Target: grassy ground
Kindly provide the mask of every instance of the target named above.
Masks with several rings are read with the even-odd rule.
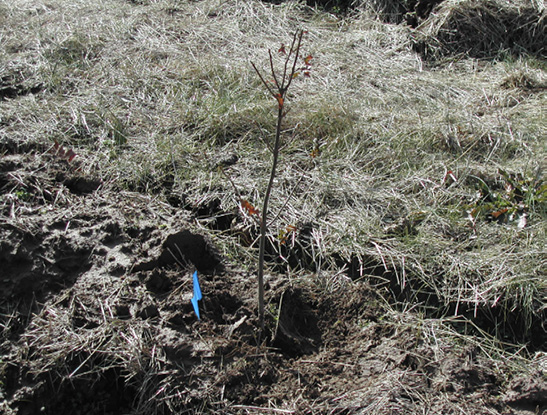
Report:
[[[266,67],[268,49],[276,51],[299,26],[308,30],[303,49],[314,56],[312,76],[295,83],[286,125],[285,142],[273,203],[272,243],[278,246],[279,234],[288,231],[284,251],[296,251],[286,271],[310,270],[329,280],[340,277],[389,279],[396,296],[403,290],[408,300],[448,313],[490,310],[495,327],[514,317],[528,328],[542,312],[545,289],[545,186],[542,175],[545,159],[545,60],[534,58],[508,58],[501,60],[454,59],[432,67],[413,51],[410,28],[380,23],[364,13],[342,18],[292,2],[277,6],[256,2],[102,2],[53,1],[46,4],[18,1],[2,4],[2,80],[21,98],[3,102],[2,133],[36,141],[61,142],[86,159],[86,173],[133,189],[161,193],[173,203],[201,212],[199,221],[236,265],[254,267],[254,250],[243,247],[241,234],[255,237],[254,221],[237,211],[237,198],[229,176],[240,194],[258,207],[264,189],[271,155],[265,144],[273,135],[275,104],[268,98],[249,62]],[[232,154],[239,161],[221,172],[216,166]],[[223,214],[235,222],[218,225]]]
[[[102,179],[103,187],[140,191],[193,213],[196,225],[211,237],[232,266],[251,272],[256,268],[257,221],[238,206],[238,196],[260,207],[272,157],[267,144],[274,134],[276,105],[263,88],[250,63],[268,71],[268,48],[275,53],[299,27],[307,30],[303,45],[304,53],[313,55],[311,77],[296,78],[289,98],[282,154],[271,207],[270,268],[290,278],[312,278],[330,291],[354,281],[366,281],[377,287],[387,302],[399,310],[414,310],[448,323],[457,315],[473,323],[455,327],[492,337],[498,346],[523,343],[532,354],[545,347],[546,254],[545,250],[547,190],[543,174],[546,157],[547,68],[544,57],[496,51],[494,58],[481,59],[449,54],[436,61],[425,60],[413,47],[419,33],[404,25],[385,24],[364,7],[342,17],[292,1],[277,5],[255,1],[92,0],[0,1],[0,134],[22,143],[58,143],[75,151],[82,162],[82,174]]]

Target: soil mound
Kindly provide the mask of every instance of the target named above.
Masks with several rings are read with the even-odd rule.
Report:
[[[427,59],[437,59],[447,56],[464,55],[476,58],[494,58],[503,53],[514,55],[529,55],[543,58],[547,57],[547,50],[545,46],[545,38],[547,21],[545,8],[536,7],[530,2],[489,0],[468,0],[464,1],[444,0],[417,28],[415,34],[415,46]]]

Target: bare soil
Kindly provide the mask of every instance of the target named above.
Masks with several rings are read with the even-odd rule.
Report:
[[[82,157],[70,161],[54,148],[4,139],[0,144],[0,189],[2,197],[0,223],[0,306],[2,334],[0,349],[0,412],[7,414],[173,414],[178,413],[427,414],[541,414],[547,412],[547,389],[545,356],[540,354],[534,365],[515,372],[510,362],[486,358],[480,345],[435,336],[436,321],[420,319],[411,312],[396,312],[384,303],[379,293],[365,282],[349,281],[332,287],[317,276],[290,278],[286,275],[269,275],[266,282],[268,319],[266,334],[260,338],[256,319],[255,278],[234,268],[192,222],[192,214],[145,195],[126,191],[81,173]],[[191,305],[193,266],[199,271],[203,299],[200,303],[202,319],[198,321]]]

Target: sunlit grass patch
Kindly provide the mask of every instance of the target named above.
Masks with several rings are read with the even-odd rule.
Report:
[[[314,72],[296,85],[288,98],[279,171],[272,196],[272,219],[269,232],[271,266],[275,271],[336,275],[341,279],[369,280],[391,292],[391,298],[441,313],[465,313],[489,320],[490,328],[517,315],[525,329],[541,320],[545,286],[542,278],[545,207],[544,185],[546,78],[544,60],[525,56],[486,61],[462,56],[435,66],[413,50],[413,31],[408,27],[382,23],[363,10],[341,17],[306,7],[303,2],[285,2],[279,5],[258,1],[118,2],[113,9],[107,1],[34,3],[20,0],[0,7],[1,30],[2,87],[14,93],[2,101],[1,132],[20,141],[31,140],[52,145],[54,141],[75,149],[83,160],[83,172],[101,177],[110,186],[155,194],[180,209],[188,210],[234,265],[251,269],[257,233],[256,222],[237,205],[240,196],[256,207],[261,205],[270,157],[267,147],[275,127],[275,105],[264,92],[249,62],[259,60],[269,48],[275,53],[297,28],[307,29],[304,51],[313,56]]]

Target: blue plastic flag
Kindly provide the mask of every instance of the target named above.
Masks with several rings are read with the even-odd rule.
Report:
[[[198,318],[200,321],[200,317],[198,301],[202,299],[202,295],[198,279],[198,275],[196,270],[193,275],[193,294],[194,294],[191,300],[191,302],[194,308],[194,310]]]

